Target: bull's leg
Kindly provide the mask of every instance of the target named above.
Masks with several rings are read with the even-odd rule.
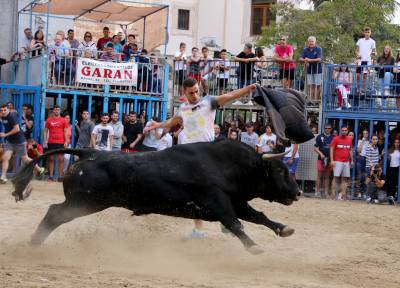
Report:
[[[217,198],[213,198],[209,201],[203,204],[205,206],[212,211],[220,222],[238,238],[249,252],[253,254],[258,254],[263,253],[263,250],[244,232],[243,227],[237,217],[234,210],[231,202],[229,198],[221,191],[219,191],[213,195],[217,195]]]
[[[53,231],[59,226],[76,218],[92,214],[103,210],[108,207],[85,205],[74,206],[66,202],[63,203],[50,205],[47,213],[32,236],[31,240],[31,244],[36,245],[41,245],[44,241],[50,234]]]
[[[277,222],[270,220],[265,214],[254,209],[249,204],[245,203],[235,210],[239,218],[243,220],[257,224],[263,225],[269,228],[275,232],[278,236],[283,237],[287,237],[293,234],[295,230],[289,227]]]

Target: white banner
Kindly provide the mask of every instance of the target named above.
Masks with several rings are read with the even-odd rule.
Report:
[[[77,61],[76,77],[76,81],[81,83],[98,84],[102,84],[132,86],[137,86],[137,75],[138,71],[136,63],[120,63],[100,61],[90,59],[86,58],[78,58]]]

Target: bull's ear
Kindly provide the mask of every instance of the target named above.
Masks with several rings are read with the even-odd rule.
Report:
[[[292,149],[288,149],[288,150],[282,153],[275,154],[271,153],[263,154],[262,157],[263,160],[268,160],[278,158],[280,158],[284,156],[290,152],[291,150]]]

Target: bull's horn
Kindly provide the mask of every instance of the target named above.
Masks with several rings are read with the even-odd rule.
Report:
[[[262,157],[263,160],[268,160],[276,158],[278,158],[282,157],[287,154],[292,150],[290,149],[287,151],[282,153],[276,154],[263,154]]]

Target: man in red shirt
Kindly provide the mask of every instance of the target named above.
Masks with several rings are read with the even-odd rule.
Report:
[[[64,148],[68,147],[68,143],[67,130],[68,126],[65,118],[60,116],[60,107],[56,105],[53,108],[53,115],[46,120],[44,132],[44,140],[43,144],[44,148],[48,148],[48,151]],[[58,181],[62,182],[63,176],[63,167],[64,155],[60,153],[57,157],[58,163]],[[49,180],[52,181],[54,180],[54,155],[49,156]]]
[[[353,165],[352,141],[352,137],[348,136],[348,126],[342,126],[341,131],[341,135],[335,137],[332,141],[330,145],[330,158],[332,159],[331,164],[333,168],[337,199],[340,200],[347,200],[347,196],[346,193],[348,180],[350,177],[350,166]]]
[[[108,27],[104,27],[103,30],[103,37],[98,39],[97,46],[98,51],[102,51],[104,47],[104,45],[108,42],[112,41],[112,39],[109,35],[110,32]]]
[[[295,76],[295,69],[296,65],[293,59],[293,55],[294,51],[292,46],[286,43],[286,36],[281,36],[279,41],[277,45],[275,46],[274,55],[273,59],[280,64],[281,68],[280,69],[280,79],[282,80],[282,84],[283,88],[292,88],[292,82]]]

